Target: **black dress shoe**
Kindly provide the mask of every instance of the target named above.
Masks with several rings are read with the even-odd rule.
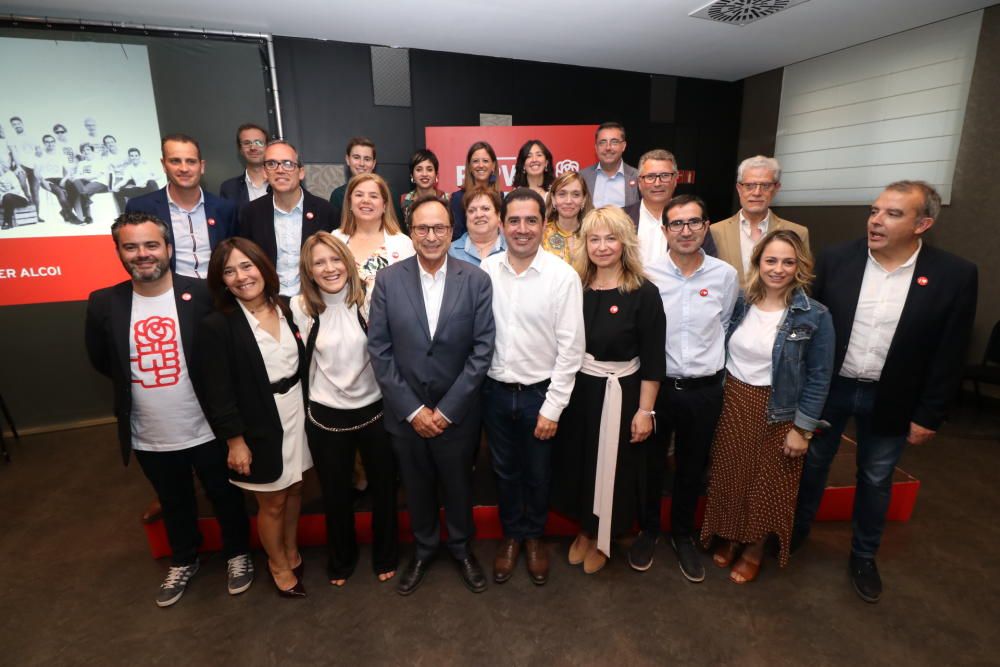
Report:
[[[463,582],[469,590],[475,593],[479,593],[484,592],[487,588],[487,581],[484,573],[474,554],[470,553],[466,558],[460,560],[456,559]]]
[[[849,571],[853,586],[856,592],[866,603],[878,603],[882,592],[882,582],[874,559],[861,558],[852,554],[849,561]]]
[[[428,559],[424,560],[413,558],[400,576],[400,580],[397,586],[397,593],[402,596],[407,596],[413,593],[418,588],[431,564],[432,560]]]

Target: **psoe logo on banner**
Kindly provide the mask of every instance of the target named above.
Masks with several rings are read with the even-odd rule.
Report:
[[[568,172],[578,172],[580,168],[579,162],[569,159],[565,159],[556,163],[555,172],[556,177],[560,176]]]

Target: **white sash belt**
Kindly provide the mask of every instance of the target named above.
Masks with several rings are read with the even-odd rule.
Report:
[[[611,529],[615,479],[622,409],[622,391],[619,379],[636,373],[640,366],[638,356],[627,362],[598,361],[589,353],[585,355],[581,371],[590,376],[607,378],[601,416],[595,483],[593,513],[599,518],[598,531],[598,550],[610,558]]]

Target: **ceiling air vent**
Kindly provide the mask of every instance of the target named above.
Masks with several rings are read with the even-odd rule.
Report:
[[[782,11],[796,5],[801,4],[808,0],[716,0],[689,14],[690,16],[738,26],[744,26]]]

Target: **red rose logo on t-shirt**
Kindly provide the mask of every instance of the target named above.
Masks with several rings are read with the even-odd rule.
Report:
[[[133,333],[137,356],[129,360],[136,364],[135,373],[141,377],[132,381],[146,388],[170,386],[178,384],[180,373],[180,363],[176,337],[176,324],[173,319],[159,316],[152,316],[134,324]]]

